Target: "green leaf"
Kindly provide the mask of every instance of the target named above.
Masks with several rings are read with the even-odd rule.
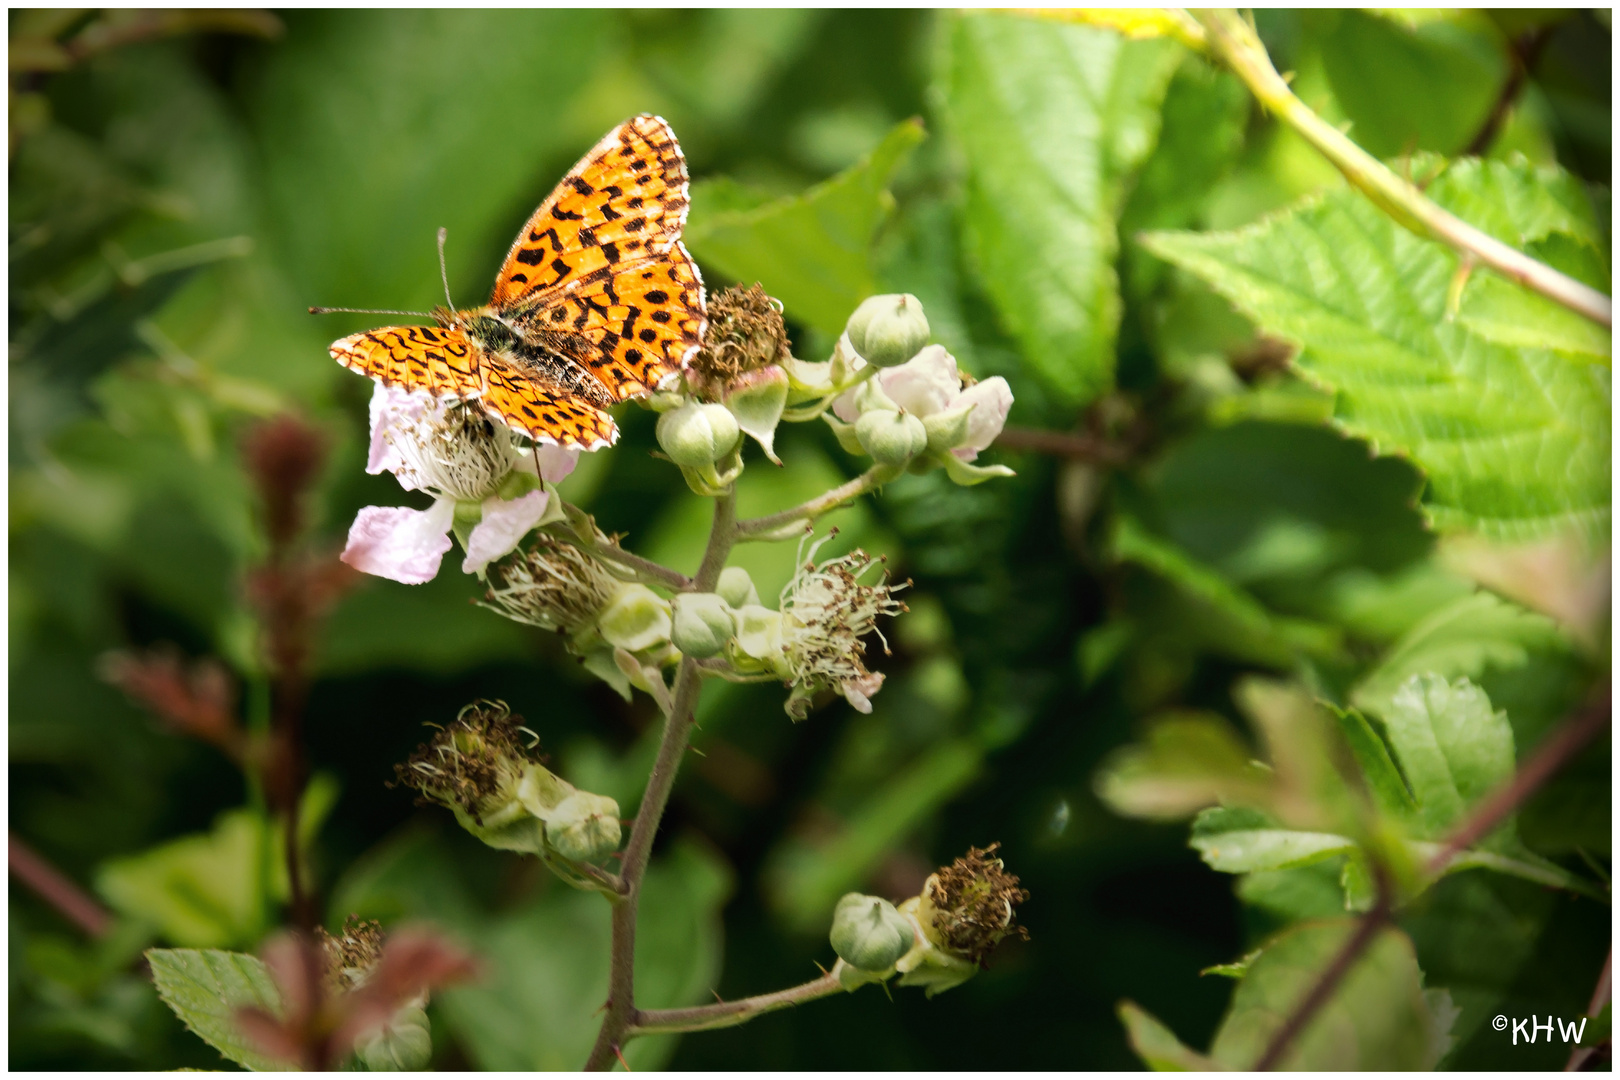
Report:
[[[759,280],[771,295],[781,300],[788,316],[836,338],[859,301],[875,292],[871,255],[874,233],[893,203],[886,189],[895,171],[925,135],[920,121],[908,120],[895,127],[866,158],[838,175],[798,195],[778,199],[752,209],[723,209],[726,202],[736,199],[732,189],[712,194],[702,185],[694,186],[692,211],[683,239],[700,262],[745,285]]]
[[[1285,1054],[1278,1068],[1290,1070],[1407,1070],[1432,1068],[1436,1061],[1433,1017],[1423,996],[1422,978],[1410,940],[1400,930],[1389,928],[1380,932]],[[1210,1057],[1222,1067],[1252,1069],[1272,1039],[1358,925],[1353,919],[1308,923],[1286,931],[1269,941],[1239,984],[1211,1048]]]
[[[1384,718],[1391,747],[1404,772],[1418,808],[1420,836],[1437,838],[1461,821],[1469,808],[1513,775],[1515,762],[1513,734],[1505,714],[1494,711],[1486,694],[1465,678],[1451,683],[1439,675],[1414,675],[1394,694]],[[1500,831],[1512,836],[1512,819],[1508,818]]]
[[[1532,650],[1557,646],[1562,640],[1553,621],[1483,591],[1462,597],[1434,611],[1403,635],[1353,689],[1351,699],[1359,708],[1380,716],[1387,712],[1392,695],[1415,674],[1430,673],[1445,677],[1469,676],[1477,679],[1489,668],[1503,669],[1523,666]]]
[[[1607,363],[1612,358],[1612,334],[1610,330],[1527,288],[1486,272],[1473,275],[1464,291],[1457,316],[1458,320],[1477,335],[1498,344],[1521,348],[1548,348]]]
[[[1253,754],[1225,720],[1214,714],[1165,717],[1155,722],[1142,743],[1122,748],[1111,755],[1098,771],[1094,786],[1099,798],[1118,814],[1161,820],[1179,820],[1215,803],[1253,803],[1266,798],[1269,777],[1251,765]]]
[[[1239,830],[1210,834],[1194,834],[1189,843],[1214,870],[1230,873],[1245,873],[1253,871],[1286,869],[1306,865],[1355,850],[1354,842],[1343,836],[1275,828],[1256,830]]]
[[[1350,137],[1375,156],[1388,157],[1417,150],[1431,150],[1449,154],[1461,152],[1489,115],[1507,72],[1498,37],[1486,27],[1436,20],[1409,27],[1370,13],[1346,10],[1321,37],[1322,61],[1336,98],[1354,124]]]
[[[1135,562],[1172,583],[1216,619],[1220,629],[1211,633],[1210,647],[1231,655],[1280,667],[1290,666],[1298,652],[1331,656],[1339,650],[1339,634],[1328,626],[1272,614],[1252,595],[1212,568],[1200,563],[1180,548],[1149,533],[1130,516],[1122,513],[1116,519],[1112,549],[1117,560]]]
[[[242,808],[219,815],[210,833],[182,837],[149,850],[105,863],[96,877],[96,888],[116,910],[154,925],[168,941],[185,946],[208,947],[256,944],[270,928],[274,901],[287,899],[288,887],[281,827],[270,823],[257,811]],[[300,827],[307,859],[307,848],[336,799],[336,783],[329,774],[318,774],[306,788],[301,804]]]
[[[1217,1068],[1211,1060],[1181,1043],[1172,1031],[1161,1022],[1131,1001],[1126,1000],[1119,1003],[1116,1011],[1125,1028],[1131,1047],[1147,1066],[1154,1071],[1210,1071]]]
[[[281,998],[266,966],[254,956],[211,949],[150,949],[145,953],[159,995],[190,1030],[231,1061],[253,1071],[287,1071],[293,1066],[264,1054],[238,1031],[234,1014],[241,1008],[256,1007],[277,1016],[281,1015]]]
[[[1118,249],[1117,225],[1130,177],[1152,151],[1160,127],[1159,107],[1184,49],[1166,40],[1131,41],[1107,30],[994,13],[951,18],[942,85],[951,128],[966,155],[967,177],[964,227],[985,289],[1005,326],[1020,343],[1026,363],[1066,405],[1082,405],[1111,387],[1114,373],[1114,344],[1122,307],[1114,265]]]
[[[165,939],[176,944],[203,947],[255,944],[270,927],[269,899],[282,858],[272,830],[262,816],[250,810],[234,810],[220,815],[210,833],[184,837],[144,852],[105,863],[96,877],[97,890],[120,912],[156,925]]]
[[[1218,234],[1156,233],[1143,240],[1151,251],[1205,279],[1266,330],[1301,347],[1294,363],[1306,376],[1337,393],[1336,424],[1384,453],[1408,455],[1428,476],[1425,509],[1436,528],[1476,530],[1498,538],[1523,539],[1571,529],[1593,538],[1607,536],[1610,516],[1610,409],[1608,368],[1577,362],[1548,348],[1516,348],[1496,344],[1445,318],[1447,293],[1458,259],[1449,248],[1408,234],[1354,191],[1334,191],[1243,230]],[[1494,162],[1456,166],[1429,186],[1428,195],[1467,220],[1522,245],[1553,230],[1592,237],[1591,210],[1565,175]]]
[[[1410,820],[1416,809],[1415,803],[1383,740],[1362,714],[1354,709],[1340,711],[1329,706],[1339,722],[1339,730],[1348,744],[1376,806],[1382,811],[1402,821]]]

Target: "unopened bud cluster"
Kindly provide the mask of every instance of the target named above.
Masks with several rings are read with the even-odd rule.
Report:
[[[963,983],[983,967],[986,956],[1009,934],[1028,935],[1015,921],[1016,907],[1029,897],[994,854],[999,845],[993,844],[986,849],[970,848],[968,854],[930,876],[920,894],[895,905],[880,898],[850,893],[836,906],[830,940],[841,961],[838,976],[847,990],[900,975],[899,985],[921,987],[929,997]]]
[[[538,740],[503,703],[479,701],[463,709],[456,719],[396,770],[398,783],[420,790],[425,800],[449,808],[462,826],[489,846],[578,863],[598,861],[617,848],[621,833],[618,804],[611,798],[580,791],[544,767],[533,752]]]
[[[970,463],[1000,434],[1013,401],[1009,386],[1000,375],[977,383],[959,371],[955,358],[939,345],[928,345],[929,327],[920,302],[910,294],[874,297],[864,302],[850,319],[838,347],[854,354],[853,369],[864,380],[839,394],[832,402],[832,415],[824,417],[847,452],[870,456],[876,464],[896,471],[925,472],[941,466],[955,483],[967,485],[1012,473],[1003,466],[978,466]]]

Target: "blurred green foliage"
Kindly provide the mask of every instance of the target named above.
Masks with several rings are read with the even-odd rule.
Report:
[[[1442,730],[1397,693],[1412,674],[1467,684],[1497,754],[1457,797],[1466,803],[1575,705],[1607,662],[1607,607],[1596,640],[1479,586],[1437,548],[1431,527],[1523,539],[1570,525],[1604,545],[1609,535],[1610,337],[1482,272],[1458,287],[1455,255],[1393,226],[1228,76],[1178,45],[1012,15],[885,11],[421,11],[165,16],[11,11],[10,739],[12,831],[115,912],[112,932],[92,940],[12,879],[9,1062],[14,1068],[217,1068],[219,1058],[165,1009],[136,959],[144,945],[251,949],[277,919],[285,885],[261,854],[270,833],[261,796],[219,751],[166,730],[96,676],[106,650],[166,644],[229,664],[250,717],[265,708],[265,665],[242,579],[267,548],[239,442],[253,421],[290,408],[316,421],[327,440],[311,542],[335,547],[360,505],[401,502],[394,480],[364,474],[366,383],[330,362],[326,343],[374,320],[304,315],[310,304],[419,308],[439,300],[433,234],[447,225],[449,287],[462,305],[481,299],[514,229],[583,150],[628,114],[657,111],[678,131],[695,181],[688,239],[711,288],[757,279],[784,303],[798,356],[822,359],[852,306],[870,291],[913,292],[964,370],[1013,384],[1013,424],[1084,433],[1126,448],[1123,465],[992,448],[1018,478],[964,489],[936,474],[905,478],[829,521],[914,583],[872,716],[833,703],[790,725],[775,687],[711,686],[646,886],[637,997],[653,1007],[761,993],[813,977],[838,894],[913,894],[931,868],[992,840],[1034,896],[1019,914],[1033,934],[950,995],[840,996],[726,1032],[632,1042],[632,1068],[1109,1068],[1151,1062],[1247,1064],[1265,1041],[1258,1025],[1334,947],[1351,900],[1354,851],[1211,872],[1184,827],[1116,817],[1092,790],[1098,766],[1167,710],[1241,767],[1234,680],[1255,671],[1293,678],[1392,746],[1383,791],[1428,783],[1418,735]],[[503,698],[527,719],[563,775],[634,810],[656,743],[656,710],[589,679],[552,638],[471,607],[475,583],[448,571],[424,587],[368,580],[323,624],[304,732],[331,801],[307,808],[308,862],[328,918],[434,919],[489,961],[487,978],[434,999],[435,1062],[442,1067],[578,1067],[606,986],[607,910],[383,786],[424,733],[474,697]],[[1606,16],[1264,11],[1258,28],[1298,94],[1463,217],[1595,286],[1609,283],[1610,33]],[[1413,903],[1342,990],[1360,1066],[1559,1067],[1543,1046],[1507,1056],[1489,1015],[1580,1014],[1602,963],[1607,906],[1478,869],[1449,876]],[[562,490],[636,550],[689,572],[700,555],[707,508],[653,457],[652,415],[628,407],[617,448],[587,458]],[[1511,855],[1589,882],[1610,860],[1608,745],[1594,748],[1521,810]],[[745,515],[792,505],[858,470],[825,429],[807,424],[781,434],[782,471],[752,460],[739,497]],[[792,571],[788,544],[738,553],[768,599]],[[1500,118],[1495,106],[1517,66],[1527,74]],[[1443,167],[1486,134],[1482,160]]]

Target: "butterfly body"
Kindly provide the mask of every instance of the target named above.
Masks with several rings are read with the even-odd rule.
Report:
[[[688,204],[685,162],[667,122],[644,114],[619,125],[584,157],[539,207],[513,243],[487,306],[466,310],[436,309],[437,327],[389,327],[335,341],[330,352],[340,363],[386,384],[464,401],[478,400],[491,417],[541,442],[592,449],[614,442],[618,433],[605,408],[670,383],[697,349],[707,324],[701,276],[679,239]]]

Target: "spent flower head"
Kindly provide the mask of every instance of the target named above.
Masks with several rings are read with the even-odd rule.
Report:
[[[918,918],[924,934],[936,945],[979,965],[1001,940],[1012,934],[1028,937],[1028,930],[1016,923],[1015,908],[1029,897],[1028,891],[1020,888],[1018,876],[1007,873],[1002,860],[994,857],[1000,843],[992,843],[986,849],[970,848],[968,853],[929,877],[920,895]]]
[[[316,935],[325,957],[327,983],[333,992],[342,992],[356,989],[366,982],[382,953],[385,937],[381,924],[375,920],[364,920],[352,912],[345,921],[338,935],[332,935],[323,928],[317,928]]]
[[[687,377],[694,393],[713,401],[722,401],[732,387],[749,374],[791,359],[791,353],[779,302],[767,295],[758,282],[747,288],[733,287],[723,290],[707,303],[708,325],[703,345],[688,364]]]
[[[887,654],[887,642],[875,626],[879,615],[895,616],[907,608],[892,595],[911,583],[890,586],[884,573],[875,583],[867,584],[860,580],[882,564],[859,549],[816,565],[814,561],[818,549],[836,534],[836,530],[811,545],[807,557],[801,547],[801,566],[780,595],[781,649],[791,676],[793,691],[786,708],[797,720],[807,713],[811,696],[829,686],[844,696],[859,712],[871,713],[870,699],[882,685],[883,675],[869,671],[864,664],[865,636],[876,632]]]
[[[542,533],[526,548],[489,567],[487,577],[489,585],[483,604],[512,620],[572,636],[593,624],[624,583],[612,575],[602,562],[580,548]],[[598,532],[600,542],[609,542],[610,538]]]

